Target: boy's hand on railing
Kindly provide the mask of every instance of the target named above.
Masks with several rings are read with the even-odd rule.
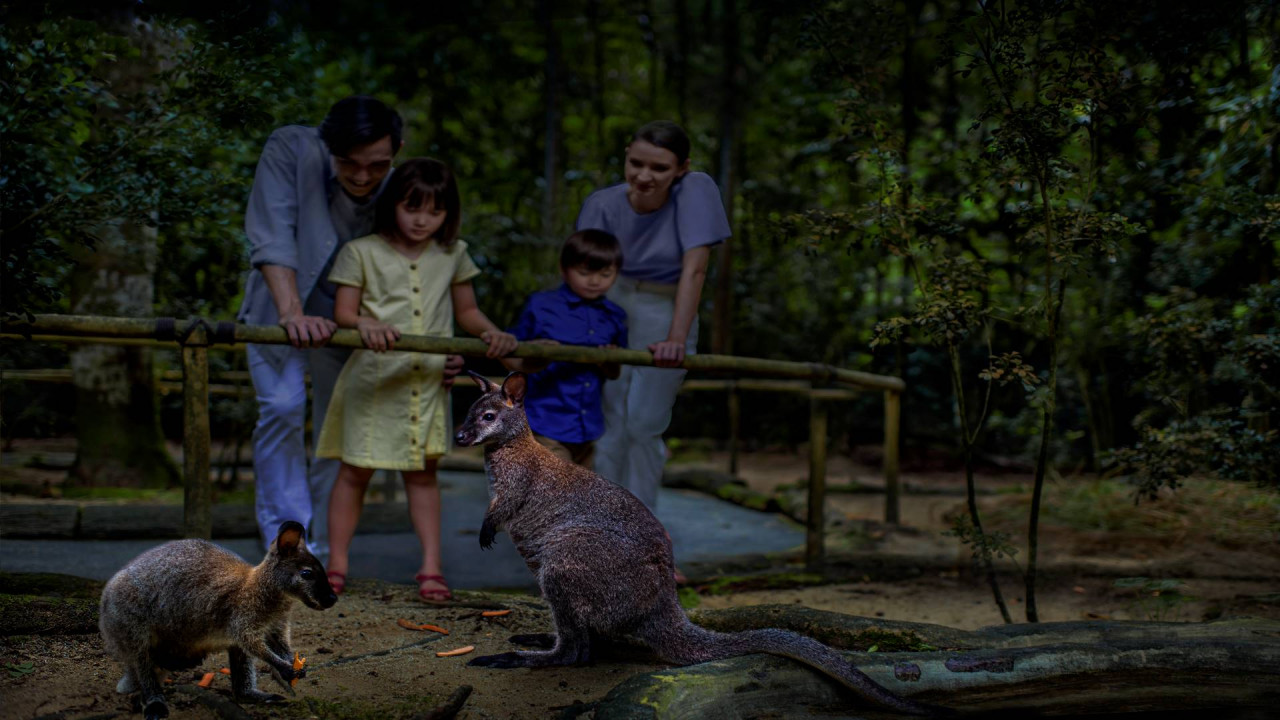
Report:
[[[491,330],[483,332],[479,338],[489,346],[485,356],[491,358],[498,358],[507,355],[517,347],[518,341],[513,334],[498,330]]]
[[[366,347],[377,352],[393,349],[395,341],[400,338],[400,331],[393,326],[389,324],[366,318],[361,318],[357,325],[357,329]]]
[[[456,376],[460,373],[464,366],[465,361],[463,357],[459,355],[447,355],[443,369],[443,376],[442,386],[449,389],[454,383]]]
[[[307,316],[299,314],[280,317],[279,325],[285,329],[290,342],[295,347],[300,348],[325,346],[337,328],[337,324],[331,319],[320,316]]]

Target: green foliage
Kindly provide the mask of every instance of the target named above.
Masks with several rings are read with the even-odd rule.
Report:
[[[1154,579],[1143,577],[1132,577],[1115,579],[1113,586],[1131,597],[1130,614],[1152,621],[1180,621],[1184,605],[1196,599],[1184,592],[1185,582],[1175,579]]]
[[[20,662],[12,661],[5,661],[4,667],[11,679],[20,678],[35,673],[34,663],[31,661]]]

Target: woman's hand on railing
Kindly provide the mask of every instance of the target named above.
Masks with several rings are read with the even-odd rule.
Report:
[[[685,359],[685,348],[684,343],[670,340],[665,340],[660,342],[651,344],[647,347],[654,356],[654,364],[659,367],[679,367]]]

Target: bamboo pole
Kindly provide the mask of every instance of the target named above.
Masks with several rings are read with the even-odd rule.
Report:
[[[906,386],[901,379],[839,368],[828,365],[709,354],[688,355],[681,367],[689,370],[782,378],[804,379],[820,383],[839,383],[874,389],[901,391]],[[154,339],[159,323],[153,319],[60,315],[37,315],[34,322],[2,322],[4,333],[135,339]],[[588,363],[614,362],[638,366],[654,366],[653,357],[646,351],[594,348],[576,346],[521,343],[513,353],[512,357]],[[483,356],[488,346],[478,339],[404,335],[396,344],[397,350],[444,354]],[[285,329],[276,326],[235,325],[230,340],[237,343],[288,344]],[[334,346],[360,348],[363,344],[357,331],[344,329],[336,331],[329,343]],[[199,319],[176,322],[177,327],[188,327]]]
[[[183,439],[184,455],[184,512],[183,537],[210,539],[212,534],[212,487],[210,481],[210,437],[208,367],[208,351],[204,330],[198,327],[191,335],[182,350],[184,417]]]
[[[824,563],[825,478],[826,470],[827,420],[827,406],[825,401],[817,397],[812,397],[810,401],[810,462],[808,486],[808,508],[806,522],[806,549],[805,553],[806,567],[812,571],[819,571]]]
[[[884,396],[885,412],[883,462],[883,471],[885,479],[885,524],[897,525],[900,521],[900,500],[901,490],[899,480],[899,459],[900,393],[892,391],[885,391]]]

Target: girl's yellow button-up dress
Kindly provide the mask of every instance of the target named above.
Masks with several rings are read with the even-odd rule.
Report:
[[[393,351],[378,353],[364,348],[353,351],[337,380],[316,449],[318,457],[339,458],[349,464],[366,469],[423,470],[426,458],[442,456],[448,449],[447,425],[448,391],[441,386],[445,356]],[[348,242],[340,251],[329,277],[330,282],[362,288],[360,314],[392,325],[405,334],[453,337],[454,320],[451,285],[471,280],[480,272],[467,253],[467,244],[460,239],[447,249],[432,239],[419,257],[413,260],[399,253],[379,235],[370,235]]]

